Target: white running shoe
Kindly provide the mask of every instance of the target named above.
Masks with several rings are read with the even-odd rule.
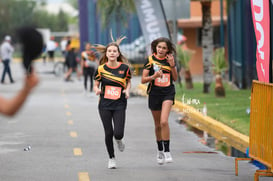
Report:
[[[164,152],[165,162],[168,163],[172,163],[173,161],[172,157],[170,153],[171,152]]]
[[[109,158],[108,164],[108,168],[111,169],[115,169],[116,167],[116,162],[115,158],[111,158],[110,160]]]
[[[121,141],[123,140],[116,140],[118,148],[120,152],[123,152],[125,148],[125,144]]]
[[[160,165],[164,164],[164,155],[163,151],[158,151],[157,154],[157,163]]]

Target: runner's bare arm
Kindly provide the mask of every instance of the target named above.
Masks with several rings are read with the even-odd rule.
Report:
[[[178,75],[175,63],[174,58],[172,54],[170,54],[167,56],[167,60],[169,64],[170,64],[172,77],[174,81],[176,81],[178,77]]]
[[[93,89],[96,95],[99,95],[101,93],[101,89],[99,88],[100,84],[100,83],[101,82],[96,80],[94,84],[94,88]]]
[[[12,98],[11,99],[7,99],[3,97],[0,97],[0,113],[1,113],[7,116],[11,116],[15,115],[23,105],[28,96],[33,88],[37,85],[39,81],[37,77],[34,73],[30,73],[32,74],[27,75],[25,79],[25,83],[23,88]]]
[[[156,72],[151,76],[149,76],[149,70],[144,69],[142,75],[141,83],[144,84],[148,82],[150,82],[155,79],[162,76],[162,70],[160,70]]]
[[[131,82],[130,78],[127,83],[127,85],[126,89],[124,89],[123,93],[125,93],[126,100],[127,99],[128,99],[130,95]]]

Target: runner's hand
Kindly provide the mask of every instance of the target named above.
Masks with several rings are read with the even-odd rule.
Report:
[[[100,95],[101,91],[101,89],[97,88],[95,91],[96,96],[97,95]]]
[[[175,66],[175,63],[174,58],[172,54],[168,54],[167,57],[167,62],[171,65],[169,66],[173,66],[171,67]]]
[[[162,70],[160,70],[156,72],[155,71],[154,76],[155,78],[162,77],[163,74]]]
[[[130,95],[130,94],[129,90],[125,89],[126,90],[123,90],[124,95],[125,93],[125,98],[128,99]]]

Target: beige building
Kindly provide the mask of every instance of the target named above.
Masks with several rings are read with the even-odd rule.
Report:
[[[192,75],[195,76],[199,76],[203,75],[203,69],[201,39],[202,17],[202,12],[201,3],[199,2],[191,2],[190,13],[190,19],[179,19],[178,22],[178,29],[182,29],[183,33],[183,34],[187,39],[186,43],[188,48],[194,50],[195,52],[190,62],[190,70]],[[220,1],[218,0],[216,1],[212,1],[211,6],[212,24],[214,28],[214,43],[216,47],[219,46],[220,38]],[[227,18],[226,15],[226,9],[225,0],[223,4],[224,24],[226,25]],[[226,30],[225,32],[225,38],[226,36]]]

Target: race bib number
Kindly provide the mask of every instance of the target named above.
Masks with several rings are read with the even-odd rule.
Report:
[[[155,81],[155,85],[159,87],[166,87],[170,86],[170,74],[166,73],[164,74],[163,74],[161,78],[156,78]]]
[[[116,100],[120,98],[121,94],[121,87],[109,86],[105,86],[105,91],[104,98],[109,99]]]

